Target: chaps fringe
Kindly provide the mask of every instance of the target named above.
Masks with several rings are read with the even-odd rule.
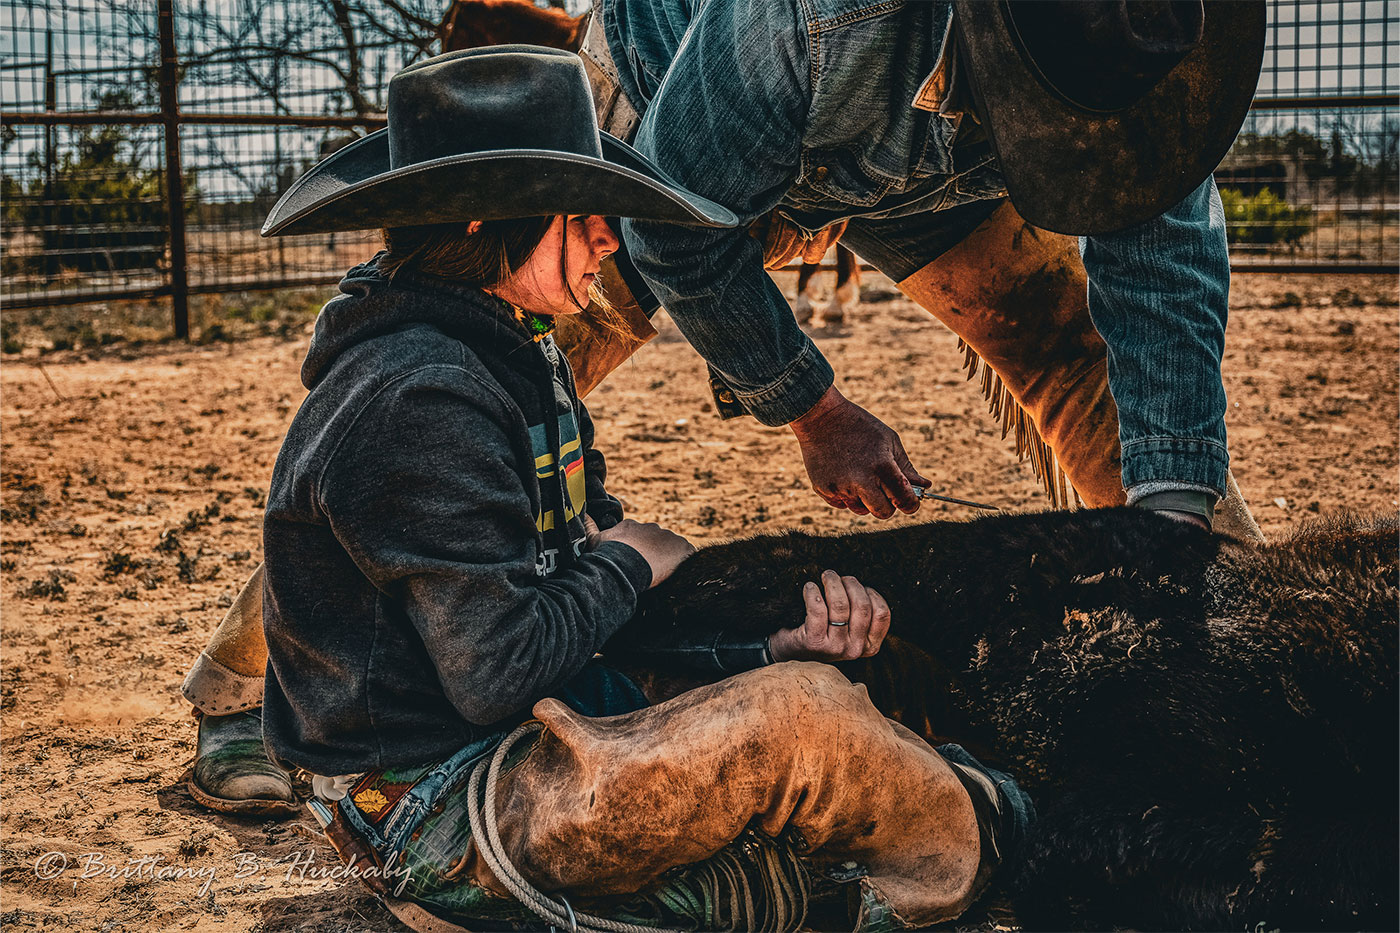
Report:
[[[1044,441],[1032,419],[1016,401],[999,376],[974,350],[960,338],[957,347],[964,354],[963,367],[969,382],[980,375],[981,392],[988,403],[989,413],[1000,423],[1003,440],[1014,430],[1017,457],[1022,461],[1029,460],[1035,475],[1045,490],[1054,508],[1081,508],[1082,502],[1061,468],[1050,446]]]
[[[750,830],[710,858],[680,870],[657,891],[641,896],[624,911],[633,916],[651,916],[673,923],[678,916],[690,919],[698,928],[725,931],[792,931],[800,928],[806,917],[810,895],[810,883],[806,869],[789,844],[760,835]]]

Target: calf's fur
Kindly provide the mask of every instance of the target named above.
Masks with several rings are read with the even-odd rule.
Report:
[[[1397,919],[1397,523],[1335,520],[1274,546],[1245,546],[1150,512],[1108,509],[991,517],[828,538],[792,532],[703,548],[646,597],[637,616],[615,639],[618,651],[684,630],[766,633],[801,621],[800,585],[828,568],[857,576],[884,595],[892,607],[892,649],[849,668],[887,713],[912,717],[911,727],[966,743],[1015,775],[1036,802],[1040,815],[1010,886],[1020,920],[1031,928],[1255,929],[1393,929]]]

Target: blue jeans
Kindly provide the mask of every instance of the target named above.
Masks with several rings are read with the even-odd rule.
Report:
[[[849,218],[846,240],[862,257],[893,277],[928,263],[949,247],[977,201],[999,199],[1004,190],[986,144],[958,138],[967,126],[910,105],[940,58],[951,16],[949,2],[889,3],[882,0],[774,0],[697,4],[684,0],[601,0],[605,32],[625,90],[642,117],[634,144],[678,182],[752,220],[778,207],[808,229]],[[1228,263],[1222,210],[1211,178],[1159,218],[1115,234],[1088,238],[1083,245],[1091,318],[1109,346],[1109,381],[1120,412],[1125,487],[1199,488],[1223,495],[1227,464],[1220,372],[1228,290]],[[795,322],[781,293],[762,270],[760,245],[743,230],[706,229],[624,220],[623,236],[633,261],[678,326],[750,414],[769,426],[787,423],[807,412],[834,380],[831,365]]]
[[[1160,488],[1197,488],[1223,499],[1229,462],[1224,421],[1226,400],[1220,374],[1228,309],[1229,266],[1223,212],[1213,179],[1209,179],[1181,203],[1155,220],[1119,234],[1081,239],[1081,252],[1089,277],[1088,306],[1093,323],[1107,344],[1109,383],[1118,409],[1124,485],[1132,499]],[[884,220],[853,219],[841,241],[897,282],[920,270],[962,239],[1002,202],[980,201],[946,210]]]
[[[1201,487],[1223,498],[1229,460],[1224,419],[1226,399],[1220,373],[1228,311],[1229,265],[1223,209],[1213,178],[1208,178],[1194,193],[1156,220],[1117,234],[1081,239],[1081,252],[1089,278],[1089,308],[1094,325],[1108,345],[1108,378],[1119,412],[1124,485],[1132,496],[1162,484]]]

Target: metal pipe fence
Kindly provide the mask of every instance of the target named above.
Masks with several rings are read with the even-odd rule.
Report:
[[[445,0],[169,0],[0,0],[0,300],[8,310],[142,298],[171,298],[176,333],[188,333],[187,295],[331,283],[375,249],[372,233],[261,239],[261,220],[282,191],[312,163],[349,140],[381,126],[387,78],[408,63],[435,53]],[[1271,0],[1268,50],[1253,109],[1236,143],[1216,173],[1226,210],[1234,266],[1243,269],[1392,272],[1400,263],[1397,143],[1400,126],[1400,0]]]

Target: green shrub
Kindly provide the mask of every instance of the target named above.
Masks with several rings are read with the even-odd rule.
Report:
[[[1252,196],[1245,195],[1240,189],[1228,188],[1219,189],[1227,225],[1227,237],[1233,243],[1266,244],[1276,243],[1295,244],[1315,228],[1312,208],[1305,206],[1294,206],[1265,187]]]
[[[24,344],[19,335],[18,327],[13,321],[5,320],[0,320],[0,351],[7,354],[20,353],[24,348]]]

